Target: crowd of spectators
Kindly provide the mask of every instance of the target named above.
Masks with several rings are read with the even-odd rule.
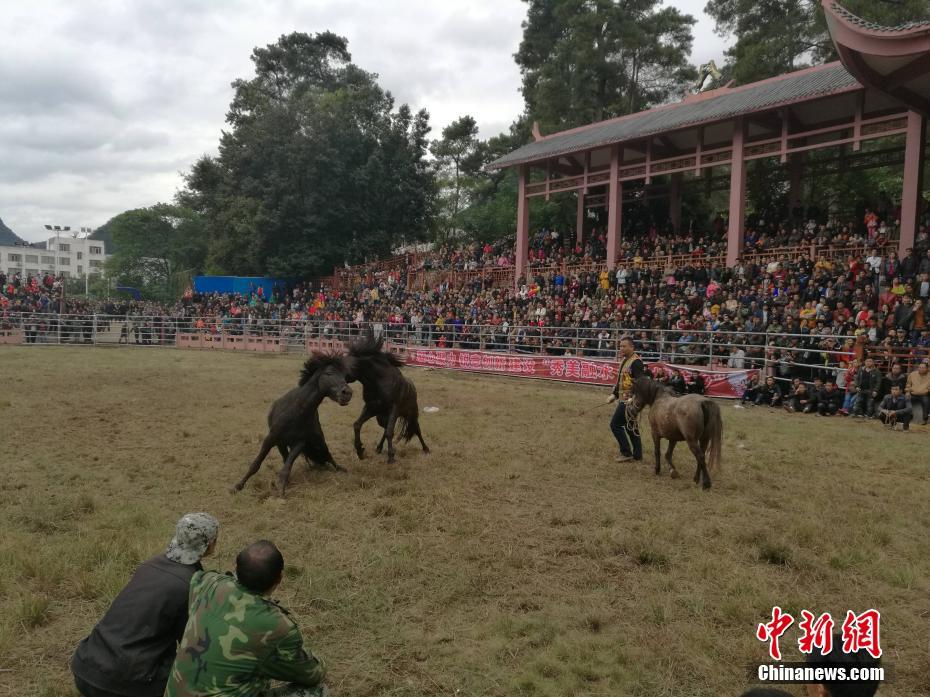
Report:
[[[23,312],[31,312],[46,313],[59,311],[62,294],[62,287],[63,279],[47,275],[40,277],[28,276],[24,277],[19,274],[8,275],[0,271],[0,312],[5,314]]]
[[[435,346],[613,358],[618,334],[634,331],[644,358],[684,364],[722,363],[732,368],[762,367],[787,394],[792,379],[834,381],[845,392],[856,362],[871,357],[886,374],[896,363],[908,370],[930,354],[930,254],[926,227],[920,231],[914,248],[902,259],[883,241],[890,227],[869,210],[859,226],[829,220],[800,227],[755,220],[746,238],[746,249],[756,252],[730,268],[706,256],[725,236],[725,221],[716,221],[708,232],[662,239],[662,252],[694,254],[693,258],[665,268],[643,264],[639,256],[647,246],[659,244],[654,227],[625,239],[625,252],[616,269],[571,267],[571,262],[603,258],[604,234],[595,230],[573,250],[563,237],[550,230],[539,230],[530,242],[534,263],[521,287],[501,286],[477,274],[459,282],[440,276],[435,284],[416,287],[405,273],[368,274],[341,288],[303,284],[275,288],[271,294],[228,295],[187,293],[170,307],[152,303],[65,299],[67,314],[130,316],[120,340],[135,343],[173,342],[173,331],[248,333],[280,331],[283,323],[296,336],[340,334],[370,323],[380,332]],[[451,271],[514,263],[511,243],[501,241],[441,248],[408,258],[413,268]],[[6,317],[19,312],[55,313],[61,305],[61,279],[7,278],[2,275],[1,310]],[[844,245],[872,241],[876,245],[864,253],[822,255],[814,261],[807,252],[780,252],[794,242]],[[155,332],[155,324],[168,320],[172,332]]]

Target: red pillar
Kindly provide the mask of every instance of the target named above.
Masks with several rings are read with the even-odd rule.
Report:
[[[528,253],[529,211],[526,189],[529,173],[527,165],[520,165],[519,170],[518,203],[517,218],[514,283],[518,290],[525,276]]]
[[[922,115],[914,111],[908,111],[903,178],[902,205],[898,254],[903,258],[906,250],[913,247],[915,238],[920,206],[923,180],[924,146],[926,131],[926,122]]]
[[[618,181],[619,173],[619,148],[615,145],[611,150],[611,159],[609,188],[607,200],[608,213],[607,240],[607,261],[608,269],[614,269],[618,255],[620,234],[622,222],[622,183]]]
[[[576,234],[576,240],[578,244],[583,244],[583,229],[585,213],[584,198],[584,193],[582,189],[577,192]]]
[[[669,215],[673,231],[677,234],[680,232],[681,226],[682,186],[682,173],[675,173],[670,176],[669,197]]]
[[[734,266],[742,250],[744,235],[744,224],[746,189],[746,166],[743,157],[745,133],[743,120],[739,118],[735,121],[732,145],[731,162],[730,191],[726,262],[728,266]]]

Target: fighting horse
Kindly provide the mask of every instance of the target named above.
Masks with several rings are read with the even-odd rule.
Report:
[[[697,462],[694,483],[701,481],[704,490],[712,487],[708,468],[715,469],[720,466],[722,437],[722,420],[719,406],[710,399],[696,394],[677,396],[673,391],[647,376],[641,376],[634,381],[632,389],[633,395],[631,407],[627,411],[629,419],[635,420],[645,406],[650,406],[649,421],[654,443],[655,459],[655,474],[659,476],[661,469],[661,438],[667,438],[669,442],[666,459],[672,478],[679,478],[673,462],[672,456],[677,441],[686,441]]]
[[[293,463],[302,454],[316,465],[328,465],[337,471],[346,471],[343,467],[336,464],[326,444],[319,418],[318,409],[323,400],[327,397],[345,407],[351,400],[352,390],[348,383],[348,367],[344,356],[340,354],[315,353],[304,363],[297,388],[292,389],[273,403],[268,415],[269,432],[262,442],[261,449],[244,476],[232,489],[234,493],[240,491],[248,480],[256,473],[272,448],[277,447],[284,462],[277,483],[278,493],[283,497]]]
[[[370,328],[348,347],[350,381],[356,380],[363,385],[364,410],[354,424],[354,445],[358,458],[363,460],[365,452],[361,439],[361,427],[373,416],[384,430],[376,451],[381,454],[386,440],[388,448],[388,463],[393,463],[395,459],[394,436],[396,427],[400,427],[400,438],[408,442],[416,435],[424,453],[429,453],[429,448],[425,443],[420,429],[417,393],[413,383],[402,374],[400,369],[404,364],[403,360],[389,352],[383,351],[384,337],[376,338]]]

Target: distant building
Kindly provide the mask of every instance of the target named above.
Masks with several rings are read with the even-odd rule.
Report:
[[[82,278],[86,275],[102,274],[106,255],[105,241],[79,237],[56,235],[42,242],[25,245],[0,245],[0,269],[8,275],[19,274],[24,277],[33,276],[39,277],[48,274],[70,278]]]

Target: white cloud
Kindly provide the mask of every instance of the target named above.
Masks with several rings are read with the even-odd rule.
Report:
[[[519,72],[512,58],[519,45],[526,5],[518,0],[358,0],[350,3],[337,0],[81,0],[32,0],[6,4],[0,25],[6,43],[0,63],[0,218],[19,235],[33,241],[43,237],[45,223],[95,227],[123,210],[170,199],[180,183],[180,175],[202,154],[215,151],[231,95],[231,81],[251,74],[250,50],[292,31],[333,31],[348,38],[355,64],[380,75],[380,84],[402,102],[430,110],[434,133],[462,114],[474,115],[485,138],[504,130],[522,109]],[[665,0],[698,18],[692,59],[696,62],[722,58],[723,43],[702,11],[705,0]]]

